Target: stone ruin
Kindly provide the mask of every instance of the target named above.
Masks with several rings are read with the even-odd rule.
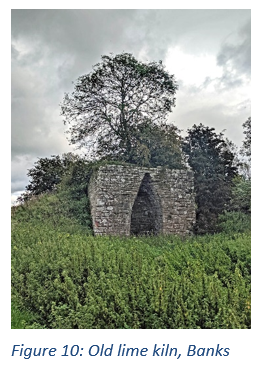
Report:
[[[101,167],[92,175],[89,186],[88,192],[90,203],[94,234],[97,235],[117,235],[121,236],[140,235],[173,234],[184,236],[191,233],[195,220],[195,208],[193,172],[188,170],[176,170],[166,169],[162,167],[153,168],[149,168],[126,165],[106,165]]]

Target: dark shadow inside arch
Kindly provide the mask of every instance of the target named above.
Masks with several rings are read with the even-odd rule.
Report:
[[[162,232],[162,211],[160,199],[158,195],[155,191],[151,177],[147,172],[142,181],[137,195],[133,205],[131,217],[131,221],[130,232],[133,235],[156,235]]]

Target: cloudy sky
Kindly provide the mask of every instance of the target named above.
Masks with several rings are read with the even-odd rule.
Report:
[[[92,66],[100,61],[101,55],[110,53],[117,54],[124,52],[132,53],[136,58],[145,61],[162,61],[168,71],[175,76],[179,86],[176,96],[176,105],[169,119],[186,134],[187,128],[200,123],[216,128],[217,132],[225,130],[225,135],[240,147],[243,137],[242,125],[250,115],[250,37],[251,10],[177,10],[173,9],[165,10],[28,10],[12,10],[12,197],[12,201],[22,192],[28,183],[27,170],[32,167],[37,158],[72,151],[73,147],[68,144],[59,106],[65,93],[73,90],[72,82],[81,75],[91,72]]]

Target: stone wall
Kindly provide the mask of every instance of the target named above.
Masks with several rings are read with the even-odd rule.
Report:
[[[138,167],[134,166],[110,165],[106,165],[101,167],[93,175],[90,181],[88,192],[90,201],[94,233],[96,235],[113,235],[128,236],[132,234],[138,235],[149,234],[175,234],[183,236],[190,233],[195,222],[195,205],[194,196],[193,173],[187,170],[175,170],[165,169],[161,167],[153,168]]]

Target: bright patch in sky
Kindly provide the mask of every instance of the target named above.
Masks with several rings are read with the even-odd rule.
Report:
[[[186,85],[192,85],[199,86],[204,83],[205,79],[209,77],[213,79],[222,75],[222,68],[217,65],[215,56],[207,54],[193,55],[183,52],[180,47],[176,46],[175,48],[168,48],[167,56],[164,63],[165,63],[166,67],[171,74],[174,73],[176,78],[178,82],[181,81]]]

